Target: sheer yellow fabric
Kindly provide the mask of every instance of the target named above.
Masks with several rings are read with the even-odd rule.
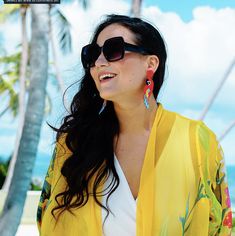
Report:
[[[214,133],[210,130],[200,121],[194,121],[183,117],[175,113],[167,111],[159,104],[157,112],[148,143],[141,175],[140,185],[137,204],[137,218],[136,226],[137,236],[179,236],[183,235],[188,236],[201,235],[199,236],[215,235],[226,236],[231,234],[232,220],[231,209],[228,188],[225,174],[223,154],[221,148],[216,140]],[[42,236],[102,236],[102,225],[101,208],[97,205],[91,196],[88,202],[83,208],[73,210],[73,214],[66,212],[61,215],[57,223],[51,214],[51,210],[56,206],[55,196],[66,188],[66,181],[61,175],[60,170],[63,162],[70,154],[62,140],[61,144],[57,144],[45,181],[38,209],[38,227]]]

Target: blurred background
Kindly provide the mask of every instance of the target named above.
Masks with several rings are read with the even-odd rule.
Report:
[[[46,63],[48,67],[48,75],[42,79],[45,83],[45,93],[39,96],[45,103],[41,116],[42,120],[34,121],[38,124],[39,130],[31,129],[31,135],[39,138],[34,141],[34,150],[26,171],[25,181],[30,184],[28,190],[40,190],[50,161],[54,146],[55,134],[47,123],[58,127],[79,85],[79,80],[83,74],[80,58],[81,47],[89,43],[92,32],[97,23],[103,19],[104,15],[113,13],[139,16],[151,23],[160,30],[166,42],[168,54],[167,68],[165,82],[158,99],[166,109],[178,112],[192,119],[202,119],[210,129],[214,131],[224,151],[227,175],[233,208],[235,204],[235,94],[235,1],[231,0],[196,0],[183,0],[179,1],[165,0],[79,0],[77,1],[63,1],[59,4],[53,5],[43,5],[44,8],[48,7],[47,15],[48,23],[48,42],[47,60],[40,55],[40,63]],[[32,5],[0,4],[0,162],[0,185],[7,193],[9,189],[14,170],[15,163],[22,164],[23,159],[17,160],[20,152],[23,156],[23,149],[19,148],[20,141],[23,137],[22,130],[24,124],[27,119],[24,115],[26,110],[27,101],[30,100],[31,83],[37,76],[30,72],[33,67],[33,60],[30,55],[34,48],[31,42],[34,32],[32,28],[32,19],[40,15],[40,11],[34,10]],[[28,235],[37,235],[35,228],[35,219],[28,220],[34,212],[22,220],[17,235],[27,235],[21,225],[26,224],[32,228],[27,228]],[[0,205],[3,209],[3,199]],[[10,159],[14,159],[10,165]],[[63,101],[63,94],[66,91]]]

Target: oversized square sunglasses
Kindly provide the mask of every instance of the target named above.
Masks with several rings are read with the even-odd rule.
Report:
[[[107,61],[112,62],[120,60],[124,57],[125,51],[128,51],[140,53],[146,55],[150,54],[147,50],[142,47],[124,42],[124,39],[121,37],[112,37],[114,38],[107,39],[104,43],[102,47],[101,47],[95,43],[89,44],[83,47],[82,50],[81,55],[81,59],[84,69],[88,69],[94,66],[96,61],[102,52]]]

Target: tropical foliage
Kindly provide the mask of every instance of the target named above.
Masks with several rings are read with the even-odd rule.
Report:
[[[0,189],[1,189],[4,183],[5,179],[6,178],[9,165],[10,161],[10,157],[7,161],[4,161],[4,160],[0,158]],[[30,190],[40,191],[42,188],[42,183],[39,179],[33,178],[35,179],[32,179],[30,184],[29,189]]]
[[[4,103],[4,97],[9,99],[9,103],[5,101],[6,107],[2,108],[4,109],[0,111],[0,117],[6,113],[7,111],[11,111],[14,118],[18,113],[18,107],[19,103],[18,98],[18,93],[16,87],[17,82],[18,80],[19,70],[20,56],[20,52],[18,52],[8,56],[4,56],[0,57],[0,62],[1,68],[0,66],[1,71],[0,80],[0,94],[3,100],[3,105]]]

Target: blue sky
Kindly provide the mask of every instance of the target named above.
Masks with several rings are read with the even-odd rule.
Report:
[[[235,7],[235,1],[233,0],[196,0],[198,1],[192,0],[143,0],[143,4],[147,6],[157,5],[162,11],[171,11],[176,13],[181,16],[184,21],[190,21],[192,18],[192,13],[193,9],[199,6],[210,6],[216,9],[219,9],[227,7]]]
[[[174,0],[169,1],[159,0],[157,1],[147,0],[143,1],[142,16],[159,28],[167,44],[168,56],[166,79],[160,98],[165,108],[178,112],[186,116],[194,119],[198,118],[207,100],[212,93],[222,77],[229,64],[235,55],[235,33],[234,29],[235,21],[235,1],[229,0],[198,1],[184,0],[180,1]],[[94,27],[100,20],[104,14],[113,13],[128,14],[130,9],[130,0],[92,0],[90,8],[85,12],[77,3],[62,5],[59,6],[72,25],[73,53],[66,57],[60,55],[61,65],[61,72],[67,85],[80,76],[81,68],[79,57],[81,47],[88,42]],[[216,134],[219,137],[223,131],[235,117],[235,100],[234,96],[235,86],[235,69],[234,69],[206,117],[205,122]],[[14,135],[16,127],[16,122],[12,123],[12,119],[9,115],[0,121],[0,156],[5,154],[9,155],[14,144]],[[16,20],[15,22],[7,22],[0,26],[0,31],[3,34],[4,46],[8,51],[14,51],[17,44],[20,40],[20,27]],[[235,165],[235,147],[234,143],[235,137],[235,127],[221,143],[224,149],[226,161],[231,165]],[[53,135],[44,122],[41,139],[39,147],[39,152],[50,156],[52,149]],[[61,107],[61,103],[54,106],[56,110],[53,111],[53,115],[47,119],[53,122],[58,120]],[[60,99],[57,91],[51,98],[55,102]],[[0,103],[0,111],[3,110]],[[6,151],[5,147],[9,147]]]

